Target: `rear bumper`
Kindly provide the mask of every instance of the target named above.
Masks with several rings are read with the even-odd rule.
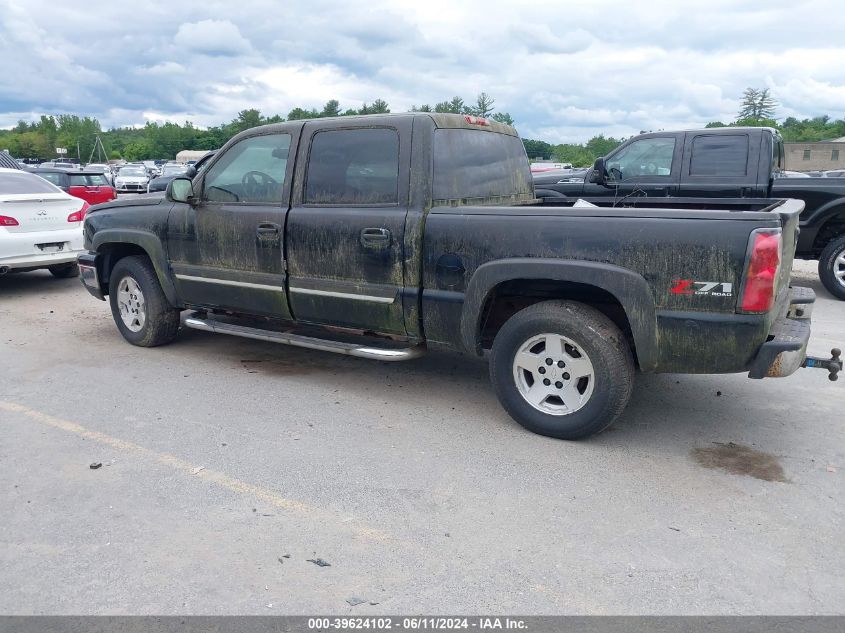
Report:
[[[787,313],[775,321],[770,328],[768,339],[760,348],[751,365],[748,376],[757,379],[769,377],[783,377],[791,375],[803,365],[810,336],[810,318],[816,294],[809,288],[795,287],[790,289],[791,293],[789,307]]]
[[[93,296],[101,300],[105,300],[105,295],[102,289],[99,277],[98,268],[99,270],[98,261],[100,255],[89,252],[84,252],[78,256],[77,260],[80,272],[80,279],[83,285],[89,292]]]
[[[15,233],[0,230],[0,267],[12,269],[27,269],[46,268],[51,266],[74,262],[78,254],[83,251],[83,238],[81,228],[75,228],[69,229]],[[57,250],[56,245],[61,245],[61,250]]]

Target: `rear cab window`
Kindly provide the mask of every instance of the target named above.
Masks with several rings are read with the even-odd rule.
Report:
[[[433,206],[468,204],[510,204],[534,200],[533,182],[530,176],[530,168],[523,144],[519,137],[492,131],[457,128],[437,128],[434,133],[433,162]]]

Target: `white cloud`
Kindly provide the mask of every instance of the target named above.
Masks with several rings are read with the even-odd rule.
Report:
[[[188,52],[193,52],[210,55],[233,56],[249,52],[251,48],[249,41],[243,37],[238,27],[228,20],[218,20],[208,19],[193,23],[184,23],[180,25],[174,39],[175,44]]]
[[[740,2],[729,0],[653,0],[648,3],[620,3],[614,0],[568,3],[537,0],[460,3],[449,0],[372,0],[364,5],[324,0],[291,0],[280,6],[276,0],[243,0],[235,6],[224,0],[184,0],[176,20],[170,2],[147,0],[141,13],[122,3],[94,3],[96,21],[76,3],[57,4],[48,0],[0,0],[0,72],[0,126],[14,125],[21,113],[74,113],[97,116],[105,125],[137,124],[149,120],[191,120],[204,127],[230,120],[242,109],[256,107],[266,114],[285,114],[295,106],[320,108],[333,97],[346,109],[382,97],[395,111],[460,95],[469,102],[482,90],[493,96],[499,109],[510,112],[523,136],[556,142],[582,141],[597,133],[623,137],[644,130],[702,126],[712,120],[733,120],[745,87],[768,87],[781,104],[777,116],[845,116],[845,46],[819,33],[818,22],[823,19],[825,33],[845,32],[845,14],[835,0]]]

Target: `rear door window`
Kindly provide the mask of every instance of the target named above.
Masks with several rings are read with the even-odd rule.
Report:
[[[689,171],[689,176],[724,176],[735,177],[747,175],[749,152],[749,137],[745,135],[700,135],[693,139]]]
[[[399,136],[397,130],[390,128],[367,128],[321,131],[314,135],[309,157],[304,200],[305,204],[372,205],[398,205],[399,157]]]

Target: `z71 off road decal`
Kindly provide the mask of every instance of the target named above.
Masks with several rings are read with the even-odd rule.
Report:
[[[677,279],[672,281],[671,293],[682,295],[703,295],[724,297],[728,297],[732,296],[732,283],[726,282],[711,282],[697,281],[686,279]]]

